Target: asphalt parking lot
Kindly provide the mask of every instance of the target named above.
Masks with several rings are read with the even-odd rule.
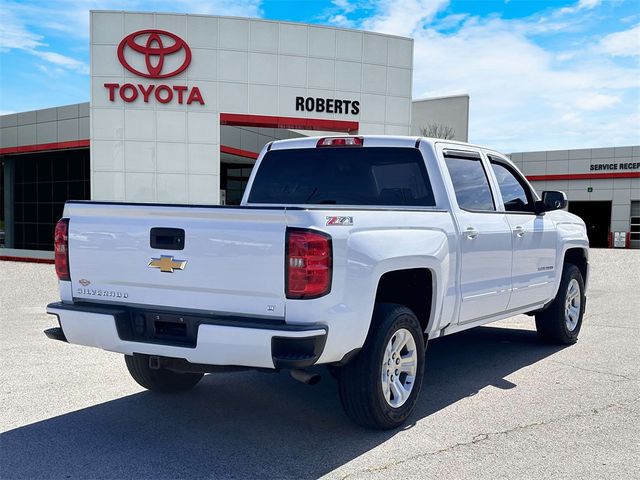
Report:
[[[425,383],[417,409],[404,429],[393,432],[371,432],[350,424],[340,406],[335,382],[326,374],[317,386],[304,386],[286,375],[251,372],[208,375],[192,392],[170,396],[145,392],[129,377],[121,355],[50,341],[41,332],[55,321],[43,312],[46,304],[58,298],[52,265],[0,262],[1,387],[0,418],[0,478],[297,478],[558,478],[640,478],[640,251],[593,250],[587,312],[578,345],[567,348],[546,346],[538,341],[531,317],[521,316],[429,343]]]

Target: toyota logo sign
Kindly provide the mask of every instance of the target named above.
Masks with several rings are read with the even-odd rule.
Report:
[[[117,54],[120,62],[126,69],[135,74],[147,78],[161,79],[177,75],[186,69],[191,61],[191,50],[184,40],[173,33],[161,30],[149,29],[132,33],[124,38],[118,46]],[[140,71],[135,68],[129,63],[125,57],[125,49],[128,48],[143,55],[147,72]],[[167,72],[163,72],[163,68],[165,63],[165,57],[184,51],[184,60],[179,67]],[[137,41],[142,38],[146,37],[146,42],[143,44]],[[164,44],[169,40],[169,45]]]
[[[124,68],[136,75],[151,79],[163,79],[176,76],[185,70],[190,64],[192,57],[191,50],[185,41],[171,32],[153,29],[147,29],[132,33],[123,38],[117,49],[117,57]],[[196,103],[205,106],[205,102],[198,86],[156,84],[143,82],[139,83],[115,83],[109,82],[103,84],[108,92],[108,98],[110,102],[116,102],[116,96],[126,103],[132,103],[141,100],[145,103],[149,103],[153,99],[160,104],[176,103],[189,105]]]

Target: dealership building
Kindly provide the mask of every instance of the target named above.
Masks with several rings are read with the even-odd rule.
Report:
[[[640,146],[624,146],[619,147],[511,153],[510,157],[531,182],[533,187],[539,192],[546,190],[560,190],[565,192],[569,200],[568,210],[584,219],[591,247],[640,248]]]
[[[0,257],[51,258],[53,228],[67,199],[198,204],[238,204],[259,150],[271,140],[318,134],[364,134],[417,135],[426,129],[444,128],[457,140],[468,141],[469,96],[412,100],[413,39],[369,32],[287,22],[211,16],[95,11],[90,13],[90,102],[0,116],[0,246]],[[608,232],[625,232],[625,242],[638,247],[639,185],[640,175],[638,147],[572,151],[520,153],[511,156],[538,188],[560,188],[602,223],[606,219]]]

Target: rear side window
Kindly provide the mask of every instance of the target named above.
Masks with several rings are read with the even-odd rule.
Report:
[[[248,199],[248,203],[291,204],[313,204],[404,206],[435,206],[435,201],[422,155],[416,148],[356,147],[332,147],[326,148],[275,150],[267,153],[259,166]]]
[[[480,158],[449,156],[445,155],[446,164],[452,180],[458,204],[462,209],[476,211],[495,211],[495,206],[487,176]]]

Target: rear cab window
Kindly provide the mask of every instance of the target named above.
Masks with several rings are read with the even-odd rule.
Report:
[[[415,148],[379,147],[329,147],[319,148],[273,150],[267,153],[261,162],[252,184],[248,200],[249,204],[340,205],[405,206],[428,207],[435,206],[435,200],[422,154]]]

